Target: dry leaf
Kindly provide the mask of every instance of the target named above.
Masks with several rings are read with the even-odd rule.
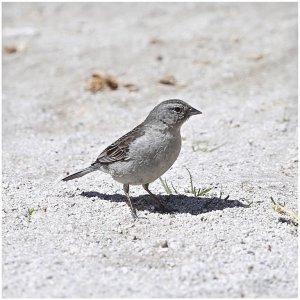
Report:
[[[21,52],[25,50],[25,48],[26,48],[24,44],[19,44],[21,45],[8,45],[3,47],[4,52],[8,54],[12,54],[17,52]]]
[[[272,206],[273,210],[279,213],[280,214],[285,215],[291,218],[294,223],[294,224],[298,225],[298,213],[294,211],[290,210],[285,207],[285,204],[281,204],[273,199],[273,197],[270,197],[272,202]]]
[[[108,75],[103,75],[99,73],[93,73],[87,83],[87,89],[94,93],[99,91],[107,87],[108,87],[113,90],[114,90],[118,88],[118,84],[117,82],[112,76]]]
[[[93,73],[87,83],[87,89],[94,93],[101,90],[105,87],[105,78],[101,75],[97,73]]]
[[[108,86],[113,90],[117,89],[118,88],[118,84],[117,82],[112,76],[108,75],[105,77],[105,81],[107,85]]]
[[[4,51],[9,54],[11,54],[17,52],[18,50],[16,46],[4,46]]]

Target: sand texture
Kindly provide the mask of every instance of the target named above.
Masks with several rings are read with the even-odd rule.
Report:
[[[290,218],[273,211],[270,196],[296,213],[297,209],[297,3],[240,4],[236,3],[147,3],[76,3],[3,3],[3,63],[2,126],[3,134],[2,179],[3,297],[296,297],[298,292],[297,281],[297,228]],[[178,160],[162,177],[179,192],[168,195],[158,179],[150,186],[172,212],[165,214],[155,211],[150,198],[140,186],[131,187],[131,194],[141,219],[133,222],[120,184],[116,182],[107,174],[96,172],[66,183],[59,180],[69,173],[78,171],[92,163],[103,149],[142,121],[156,104],[170,98],[181,98],[204,113],[190,119],[182,128],[183,146]],[[212,189],[198,197],[190,192],[189,169],[194,187]]]

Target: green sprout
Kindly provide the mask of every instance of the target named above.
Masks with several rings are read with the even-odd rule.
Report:
[[[28,208],[27,211],[27,215],[29,223],[31,221],[31,217],[33,213],[35,210],[34,208]]]
[[[190,182],[190,188],[186,189],[185,190],[186,193],[190,193],[194,195],[196,197],[198,197],[206,195],[212,188],[208,187],[209,188],[196,188],[193,183],[193,179],[191,174],[189,170],[186,168],[189,174]]]
[[[173,193],[166,179],[162,179],[160,176],[159,179],[166,193],[170,195],[173,194]],[[177,192],[174,187],[172,183],[171,184],[173,189],[177,194]]]

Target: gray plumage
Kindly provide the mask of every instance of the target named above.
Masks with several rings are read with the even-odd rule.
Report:
[[[149,184],[157,179],[171,167],[178,157],[181,147],[181,138],[180,129],[183,123],[192,115],[200,114],[202,113],[181,100],[175,99],[170,99],[162,102],[153,109],[142,123],[110,145],[102,152],[91,166],[64,178],[63,181],[68,181],[98,170],[108,173],[117,181],[123,184],[123,188],[128,200],[128,204],[131,209],[133,217],[137,217],[136,212],[131,202],[129,195],[129,185],[143,185],[144,189],[151,195],[160,208],[165,209],[165,208],[158,198],[149,191]]]

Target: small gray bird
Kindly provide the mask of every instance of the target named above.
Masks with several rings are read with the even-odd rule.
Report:
[[[107,147],[90,166],[78,172],[66,177],[61,180],[66,181],[81,177],[91,172],[99,170],[109,174],[117,181],[123,184],[123,189],[127,198],[127,203],[130,208],[133,219],[137,218],[136,210],[133,206],[129,194],[129,185],[142,185],[156,203],[160,209],[166,211],[166,209],[162,202],[149,190],[149,185],[167,171],[173,164],[176,160],[181,150],[181,137],[180,130],[183,123],[193,115],[201,114],[201,112],[179,99],[170,99],[162,102],[153,109],[142,123]]]

